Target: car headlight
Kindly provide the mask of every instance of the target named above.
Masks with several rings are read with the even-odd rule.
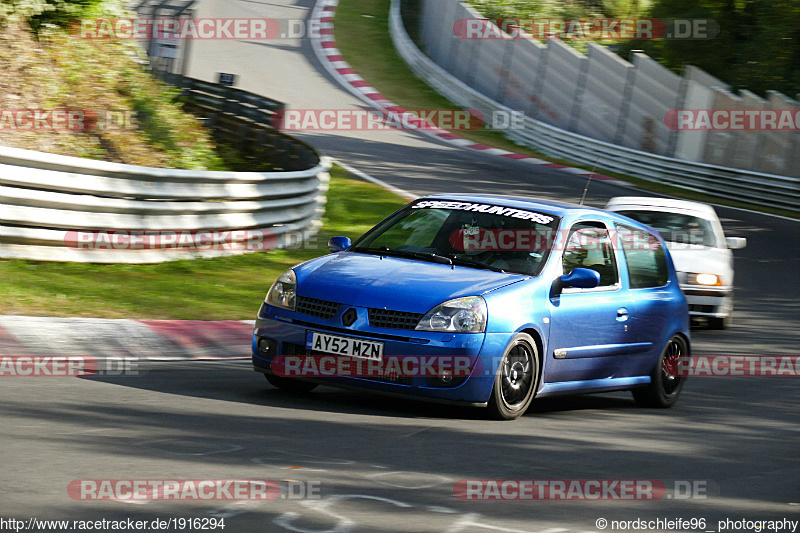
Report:
[[[479,333],[485,331],[487,313],[486,304],[482,297],[475,296],[454,299],[441,304],[426,313],[416,326],[416,330],[425,331],[467,333]]]
[[[297,281],[295,273],[291,268],[281,275],[275,283],[270,288],[265,299],[266,303],[273,306],[294,311],[296,306]]]
[[[722,278],[716,274],[702,273],[689,273],[687,279],[687,284],[710,286],[719,286],[723,285]]]

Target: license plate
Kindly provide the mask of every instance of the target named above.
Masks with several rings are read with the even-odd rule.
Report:
[[[306,347],[311,350],[328,354],[338,355],[342,355],[379,361],[382,360],[384,344],[385,343],[332,335],[309,331],[307,335]]]

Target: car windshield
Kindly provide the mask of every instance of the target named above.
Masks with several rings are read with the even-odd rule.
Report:
[[[559,219],[553,215],[520,209],[481,203],[446,201],[421,201],[410,205],[382,222],[354,243],[350,251],[401,256],[468,267],[515,273],[534,276],[539,274],[549,254]]]
[[[717,247],[717,241],[710,221],[691,215],[659,211],[645,210],[626,210],[619,213],[649,226],[659,231],[665,241],[676,243],[698,245],[713,247]]]

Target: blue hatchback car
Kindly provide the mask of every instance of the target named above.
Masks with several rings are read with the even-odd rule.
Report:
[[[489,407],[494,417],[511,420],[522,415],[534,398],[630,389],[638,404],[668,408],[676,402],[685,382],[674,370],[680,357],[690,354],[689,313],[669,252],[657,232],[625,216],[577,205],[502,196],[438,195],[421,198],[396,211],[354,242],[345,237],[334,237],[329,244],[331,254],[298,265],[287,271],[272,285],[258,314],[252,344],[254,368],[279,388],[305,392],[323,384],[430,400]]]

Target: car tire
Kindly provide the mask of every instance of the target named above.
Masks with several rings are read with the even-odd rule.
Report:
[[[303,393],[310,392],[318,386],[317,384],[298,380],[296,379],[283,377],[270,374],[264,374],[266,379],[269,383],[277,388],[290,392],[299,393]]]
[[[725,317],[708,317],[708,329],[715,330],[723,330],[728,328],[730,324],[730,317],[729,316]]]
[[[651,374],[651,383],[646,387],[634,389],[631,391],[637,404],[644,407],[669,408],[676,403],[687,378],[673,375],[667,370],[671,367],[673,373],[677,370],[679,357],[689,355],[688,342],[680,335],[674,335],[668,342]]]
[[[512,420],[522,416],[529,406],[535,394],[538,384],[540,364],[538,347],[533,338],[528,334],[520,333],[515,337],[506,350],[501,361],[495,378],[491,396],[488,404],[489,412],[493,419]]]

